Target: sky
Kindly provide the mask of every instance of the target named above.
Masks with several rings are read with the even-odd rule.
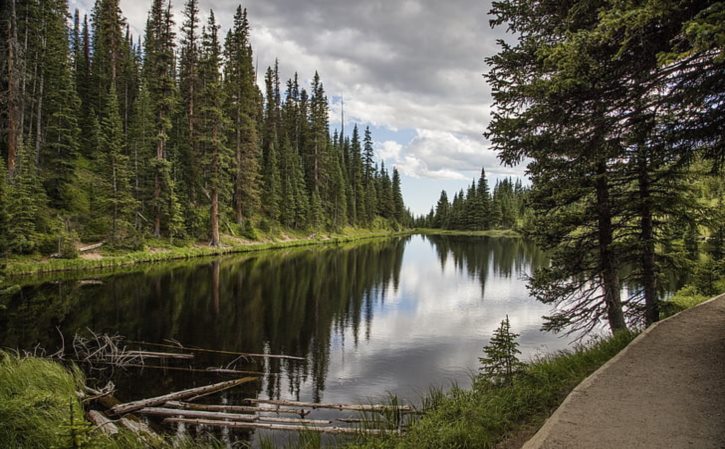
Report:
[[[371,127],[377,153],[388,167],[398,167],[405,201],[414,214],[427,213],[445,188],[450,194],[469,185],[484,166],[491,185],[503,176],[524,176],[524,167],[502,167],[483,135],[489,120],[492,100],[483,76],[487,69],[484,58],[496,53],[496,39],[506,37],[501,29],[492,30],[489,25],[490,0],[247,0],[243,2],[220,0],[199,0],[205,23],[209,9],[213,9],[224,34],[231,25],[235,9],[240,4],[247,9],[251,27],[251,40],[260,75],[258,81],[263,89],[263,71],[279,59],[281,79],[285,80],[298,73],[303,83],[308,85],[317,69],[330,101],[330,129],[340,128],[342,97],[344,101],[345,132],[348,136],[354,124]],[[120,0],[121,8],[135,36],[142,34],[151,0]],[[94,0],[70,0],[70,8],[88,12]],[[181,24],[184,0],[172,0],[177,26]]]

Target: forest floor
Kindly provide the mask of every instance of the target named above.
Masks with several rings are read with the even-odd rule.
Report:
[[[725,294],[661,322],[643,333],[623,351],[577,387],[572,392],[536,435],[525,445],[523,449],[576,448],[608,449],[613,448],[725,448],[725,324]]]
[[[127,251],[109,251],[102,247],[82,253],[77,258],[65,259],[43,256],[30,256],[12,257],[5,260],[5,276],[18,276],[34,274],[113,268],[145,263],[186,259],[200,257],[297,247],[325,244],[338,244],[361,240],[411,234],[413,230],[397,230],[346,228],[336,232],[317,232],[310,234],[294,234],[284,233],[273,236],[264,236],[255,241],[233,236],[222,236],[223,245],[219,247],[211,247],[201,242],[189,242],[178,245],[172,245],[165,241],[149,241],[143,250]]]

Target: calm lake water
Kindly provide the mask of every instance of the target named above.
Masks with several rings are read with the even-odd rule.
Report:
[[[470,375],[478,370],[478,358],[493,331],[508,314],[513,330],[518,333],[524,359],[566,348],[571,340],[540,331],[542,318],[550,309],[529,297],[523,278],[546,260],[541,252],[522,239],[417,235],[342,246],[314,247],[148,266],[124,273],[33,280],[0,313],[0,346],[29,349],[39,345],[52,352],[61,345],[57,327],[69,340],[74,333],[92,331],[120,335],[130,341],[161,342],[172,338],[186,345],[229,351],[282,354],[304,357],[304,361],[272,359],[232,363],[231,368],[263,372],[262,380],[224,394],[210,402],[242,403],[247,398],[276,398],[309,401],[357,403],[384,400],[388,392],[415,403],[430,386],[470,385]],[[214,374],[131,367],[131,369],[88,373],[92,381],[102,382],[110,378],[117,384],[119,400],[131,400],[231,378]],[[172,366],[227,366],[235,356],[198,354],[193,361]],[[330,416],[330,412],[315,411],[309,418]],[[225,438],[255,438],[247,433],[239,433]]]

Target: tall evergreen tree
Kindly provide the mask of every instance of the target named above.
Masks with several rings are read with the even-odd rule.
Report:
[[[50,201],[50,205],[59,209],[66,209],[70,206],[69,189],[74,181],[75,166],[79,150],[79,134],[78,117],[80,110],[80,104],[74,84],[66,23],[68,12],[65,0],[54,0],[45,4],[46,36],[46,46],[42,68],[47,88],[44,103],[45,107],[44,136],[39,157],[44,184]]]
[[[133,231],[134,214],[136,207],[132,192],[131,181],[131,173],[129,169],[129,158],[124,153],[123,143],[124,139],[122,121],[119,112],[119,106],[115,86],[111,85],[105,104],[100,125],[100,140],[102,151],[97,153],[98,159],[96,163],[99,173],[101,184],[98,194],[98,206],[103,214],[110,222],[108,233],[112,245],[117,246],[124,240],[130,238]]]
[[[206,176],[206,183],[209,191],[210,209],[210,246],[217,246],[221,244],[219,225],[220,217],[220,196],[228,197],[230,183],[226,182],[231,156],[226,140],[226,133],[228,125],[228,120],[224,113],[224,93],[221,74],[221,49],[218,39],[218,28],[213,11],[210,11],[209,20],[203,32],[202,47],[202,54],[200,64],[200,75],[203,91],[201,108],[202,120],[201,138]]]
[[[153,232],[156,237],[162,236],[162,221],[169,235],[176,235],[180,233],[181,220],[180,209],[174,188],[171,163],[169,159],[167,144],[172,125],[171,119],[176,102],[175,70],[174,63],[174,39],[173,22],[170,3],[166,4],[164,0],[154,0],[149,16],[146,32],[145,47],[144,75],[154,116],[155,132],[155,155],[149,160],[154,172],[153,209],[154,216]]]

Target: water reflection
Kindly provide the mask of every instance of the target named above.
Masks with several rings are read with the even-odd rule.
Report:
[[[189,345],[220,350],[294,355],[306,358],[304,362],[278,359],[234,365],[238,368],[264,372],[263,382],[226,394],[227,402],[236,403],[253,396],[332,402],[354,402],[392,392],[414,401],[430,384],[468,383],[469,373],[476,371],[481,348],[507,313],[515,331],[520,333],[524,356],[563,348],[568,342],[540,332],[541,318],[549,310],[529,297],[522,277],[546,260],[534,246],[522,240],[440,236],[417,236],[374,241],[341,247],[309,248],[167,265],[154,266],[143,271],[95,277],[94,283],[79,279],[42,280],[23,288],[0,314],[0,345],[11,347],[31,348],[38,343],[54,351],[59,343],[56,325],[66,336],[85,329],[122,335],[131,340],[157,342],[174,339]],[[215,380],[210,374],[146,370],[141,378],[137,371],[114,374],[124,400],[148,396]],[[221,364],[215,357],[200,355],[193,363],[201,367]]]

